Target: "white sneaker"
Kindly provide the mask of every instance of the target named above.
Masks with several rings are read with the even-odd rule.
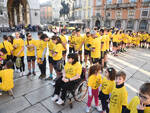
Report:
[[[2,92],[0,92],[0,97],[2,94]]]
[[[59,96],[57,95],[55,95],[50,99],[54,102],[59,99]]]
[[[102,111],[102,108],[100,106],[96,106],[97,111],[100,111],[98,112]]]
[[[65,104],[64,103],[64,102],[60,97],[59,99],[56,103],[59,105]]]
[[[91,108],[87,106],[85,111],[87,112],[85,113],[89,113]]]
[[[20,77],[23,76],[23,72],[20,72]]]
[[[24,70],[23,75],[24,77],[26,74]]]

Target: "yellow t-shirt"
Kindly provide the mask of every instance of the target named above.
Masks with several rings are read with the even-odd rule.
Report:
[[[102,78],[100,74],[96,75],[92,74],[94,75],[91,75],[88,79],[88,86],[92,88],[92,89],[96,89],[99,88],[100,84],[102,84]]]
[[[85,50],[90,50],[89,45],[92,45],[93,38],[90,36],[91,37],[87,37],[85,34],[84,38]]]
[[[48,43],[49,52],[49,56],[52,57],[52,55],[51,51],[53,51],[53,50],[55,46],[55,45],[51,39]]]
[[[115,81],[108,80],[105,76],[102,81],[102,86],[101,90],[103,93],[103,94],[107,95],[111,94],[113,89],[115,86]]]
[[[65,75],[66,73],[65,77],[69,79],[74,77],[78,74],[81,75],[82,71],[82,65],[78,62],[77,62],[73,65],[68,62],[65,64],[64,71],[65,69]]]
[[[5,48],[7,51],[7,55],[11,55],[11,51],[13,51],[13,47],[11,43],[7,41],[3,41],[5,42],[0,43],[0,49]]]
[[[147,40],[148,36],[148,34],[143,34],[143,40]]]
[[[128,105],[127,107],[130,111],[130,113],[138,113],[137,107],[140,103],[140,100],[138,96],[135,96]],[[150,113],[150,107],[146,107],[144,110],[144,113]]]
[[[68,40],[72,45],[69,44],[70,49],[71,48],[75,47],[73,46],[75,43],[75,36],[70,36],[69,35]]]
[[[96,33],[97,37],[100,37],[101,36],[98,32]]]
[[[92,48],[96,49],[93,51],[91,51],[91,57],[94,58],[100,58],[101,56],[101,51],[100,53],[101,49],[101,39],[100,38],[97,38],[93,39],[91,47]]]
[[[103,43],[103,45],[101,51],[106,51],[107,47],[107,35],[103,35],[101,39],[101,43]]]
[[[150,36],[148,36],[147,42],[150,42]]]
[[[127,106],[127,104],[128,94],[126,89],[124,85],[122,88],[117,88],[115,87],[112,92],[111,94],[110,103],[110,109],[109,113],[122,113],[122,106]]]
[[[118,42],[119,38],[119,35],[118,34],[114,34],[113,37],[113,42]]]
[[[33,40],[27,41],[29,42],[25,41],[25,45],[30,47],[27,47],[27,56],[35,56],[35,40],[31,39]]]
[[[24,50],[21,52],[19,56],[16,55],[21,51],[22,47],[24,47],[24,41],[20,38],[18,39],[14,39],[13,42],[13,46],[16,46],[16,49],[13,50],[13,55],[18,57],[20,57],[24,56]]]
[[[79,48],[80,48],[80,50],[82,50],[82,47],[81,46],[84,40],[84,38],[82,36],[77,36],[75,37],[75,49],[76,51],[79,50]],[[81,47],[81,48],[80,48]]]
[[[60,35],[60,38],[63,43],[66,43],[66,48],[63,47],[63,51],[65,51],[67,47],[67,40],[65,36]]]
[[[13,74],[14,70],[12,69],[4,69],[6,70],[1,70],[0,73],[0,78],[2,79],[2,83],[0,83],[0,89],[4,91],[8,91],[14,87],[13,76]]]
[[[53,60],[57,61],[62,59],[62,51],[64,50],[62,44],[56,44],[54,47],[53,52],[58,54],[54,55],[56,56],[53,56]]]
[[[43,57],[43,53],[45,49],[46,47],[47,49],[47,42],[46,42],[42,40],[36,40],[35,43],[37,44],[35,44],[37,51],[37,58],[42,58]],[[46,58],[46,53],[45,56]]]

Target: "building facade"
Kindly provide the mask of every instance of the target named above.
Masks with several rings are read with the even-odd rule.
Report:
[[[82,0],[83,2],[84,3],[80,6],[79,2],[78,4],[74,11],[75,15],[75,20],[81,20],[86,23],[87,27],[89,27],[89,25],[92,29],[94,26],[101,27],[108,27],[106,28],[116,27],[120,29],[128,30],[141,31],[145,31],[150,32],[150,0]],[[82,10],[82,18],[80,18],[80,10]],[[81,0],[77,0],[75,1],[79,1]],[[76,2],[75,7],[77,3]]]
[[[52,8],[50,0],[49,2],[47,2],[43,4],[40,5],[40,18],[41,24],[50,24],[52,21]]]
[[[39,25],[40,23],[40,5],[39,0],[0,0],[0,4],[4,7],[1,7],[0,12],[1,12],[0,16],[0,20],[3,20],[1,21],[0,22],[1,26],[7,25],[14,26],[19,24],[23,24],[28,25],[28,24],[35,25]]]

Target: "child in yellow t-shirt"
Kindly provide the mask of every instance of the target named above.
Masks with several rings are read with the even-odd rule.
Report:
[[[99,93],[100,86],[102,83],[102,79],[100,73],[100,65],[96,64],[98,65],[94,65],[90,67],[89,71],[88,86],[88,100],[87,105],[86,112],[90,112],[91,103],[93,98],[93,96],[94,96],[96,108],[98,111],[102,111],[101,110],[99,106],[98,91]]]
[[[126,78],[126,74],[122,71],[121,71],[117,73],[116,76],[116,81],[115,79],[116,83],[116,86],[112,91],[110,99],[110,104],[109,113],[124,113],[125,108],[126,110],[128,94],[125,86],[124,85],[125,80]]]
[[[102,113],[109,113],[108,102],[109,96],[111,95],[112,91],[115,86],[115,80],[114,82],[116,74],[116,70],[113,68],[107,68],[105,74],[105,76],[102,81],[102,87],[99,95],[99,99],[101,100],[102,105],[102,109],[103,109]]]
[[[135,96],[128,105],[126,112],[127,111],[130,113],[150,113],[150,83],[144,83],[140,88],[138,96]]]
[[[8,61],[5,65],[5,69],[0,71],[0,76],[1,80],[0,85],[0,90],[4,91],[8,91],[12,89],[14,86],[13,78],[13,74],[14,70],[10,68],[14,67],[13,66],[13,63],[10,61]]]

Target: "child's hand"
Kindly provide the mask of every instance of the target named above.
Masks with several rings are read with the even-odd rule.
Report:
[[[110,103],[110,99],[108,99],[107,102]]]
[[[140,103],[137,107],[138,110],[144,110],[146,106],[142,103]]]

